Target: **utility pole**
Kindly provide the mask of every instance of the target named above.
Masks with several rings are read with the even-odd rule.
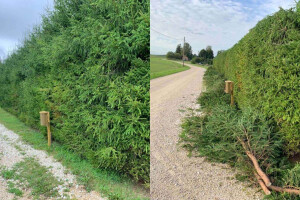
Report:
[[[184,59],[185,61],[184,52],[185,42],[185,38],[184,36],[183,49],[183,67],[184,65]]]

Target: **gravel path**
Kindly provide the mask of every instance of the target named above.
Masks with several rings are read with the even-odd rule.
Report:
[[[82,186],[77,184],[75,176],[72,174],[67,172],[68,170],[60,163],[56,161],[53,157],[49,156],[46,152],[32,148],[31,146],[24,143],[17,134],[9,130],[0,123],[0,166],[10,169],[17,163],[23,160],[27,157],[35,158],[39,164],[48,168],[49,166],[49,170],[58,180],[64,183],[57,188],[60,195],[63,197],[64,190],[68,189],[71,192],[65,193],[71,198],[75,198],[79,200],[105,200],[98,193],[93,191],[89,193]],[[10,200],[14,198],[13,194],[7,192],[7,184],[5,180],[0,175],[0,200]],[[30,192],[25,192],[25,196],[19,199],[23,200],[32,199],[30,196]]]
[[[150,191],[152,200],[247,200],[251,200],[262,199],[262,195],[256,189],[248,187],[245,183],[238,182],[234,177],[235,173],[227,165],[210,163],[199,157],[187,157],[187,152],[179,148],[177,144],[179,137],[181,120],[185,114],[181,109],[196,108],[196,99],[200,94],[202,86],[202,80],[205,70],[202,68],[187,64],[192,69],[171,75],[151,80],[150,82],[151,112],[151,166],[150,170],[151,174],[151,186]]]

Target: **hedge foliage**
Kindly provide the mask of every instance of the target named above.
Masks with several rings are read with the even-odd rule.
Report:
[[[150,49],[149,27],[150,23],[149,14],[149,0],[123,0],[117,1],[95,0],[55,0],[55,10],[48,13],[43,19],[42,25],[38,27],[24,40],[23,45],[10,55],[0,67],[0,106],[15,114],[32,127],[39,128],[45,133],[45,129],[39,126],[39,111],[48,110],[51,114],[51,124],[54,139],[93,163],[95,167],[113,169],[125,174],[129,174],[137,180],[149,183],[150,112],[149,103],[149,69]]]
[[[286,151],[290,154],[300,153],[300,55],[300,1],[295,8],[287,10],[281,9],[273,15],[267,17],[259,22],[249,33],[230,49],[218,55],[214,60],[214,67],[228,79],[233,81],[235,85],[234,92],[235,98],[241,109],[248,107],[263,113],[268,118],[274,120],[286,144]]]

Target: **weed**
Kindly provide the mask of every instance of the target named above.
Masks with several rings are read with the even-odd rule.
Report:
[[[1,174],[4,179],[16,181],[16,185],[20,187],[25,187],[30,189],[33,196],[37,198],[41,197],[41,196],[49,198],[50,197],[58,197],[58,192],[56,187],[61,184],[48,170],[46,167],[42,166],[36,161],[32,158],[25,158],[25,160],[15,164],[12,170],[2,170]],[[18,194],[22,194],[20,190],[16,188],[13,182],[9,181],[9,192]]]
[[[19,197],[20,197],[24,194],[23,193],[20,189],[16,188],[14,183],[9,181],[8,182],[8,192],[14,194]]]
[[[8,179],[12,179],[15,175],[15,170],[2,170],[1,173],[2,177],[8,180]]]

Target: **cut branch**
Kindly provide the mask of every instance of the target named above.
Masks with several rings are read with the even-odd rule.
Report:
[[[271,186],[271,183],[267,175],[263,172],[258,163],[258,162],[252,153],[248,151],[246,151],[246,153],[251,160],[253,164],[255,169],[264,182],[267,187]]]
[[[280,192],[285,192],[293,194],[300,195],[300,190],[296,189],[286,188],[284,188],[276,186],[269,186],[269,188],[275,191]]]
[[[257,160],[253,154],[249,151],[245,143],[246,142],[243,142],[239,137],[238,139],[242,145],[245,150],[246,153],[248,157],[249,157],[253,164],[255,169],[258,174],[262,179],[267,187],[271,186],[271,183],[268,177],[262,170],[259,165]]]
[[[262,189],[265,193],[266,195],[270,195],[271,193],[269,189],[267,187],[259,175],[255,172],[254,173],[255,177],[256,177],[258,182]]]

